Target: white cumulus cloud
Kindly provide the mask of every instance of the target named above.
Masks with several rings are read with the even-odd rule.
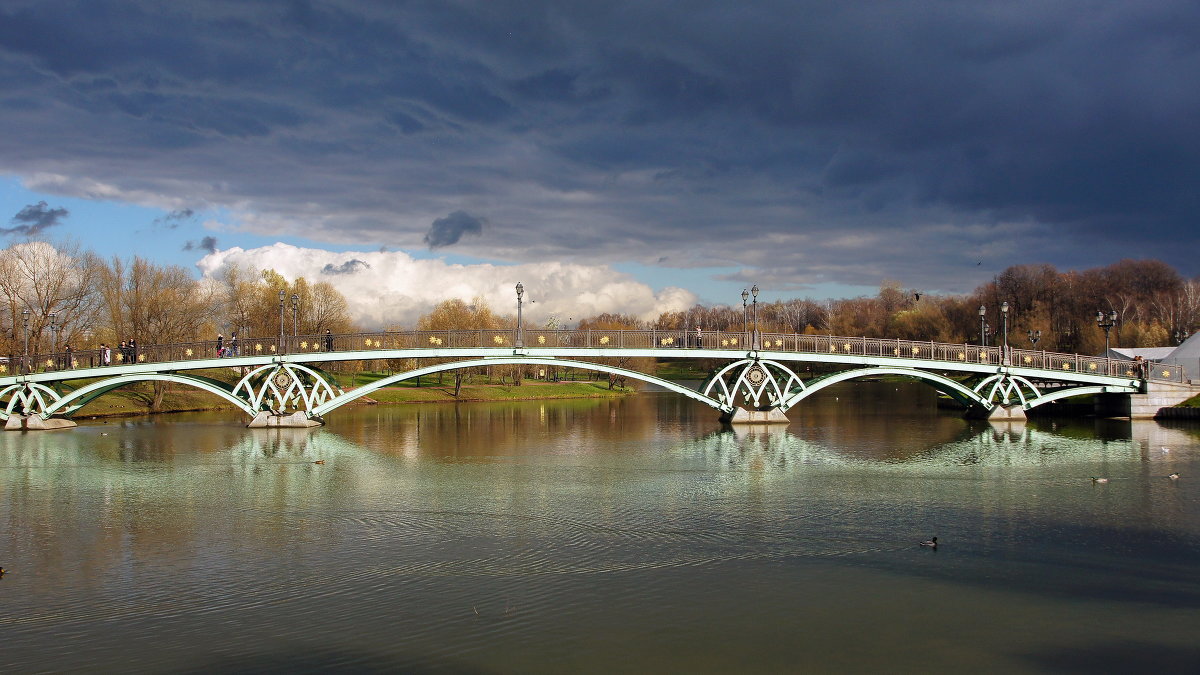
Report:
[[[411,326],[438,303],[451,297],[469,301],[480,296],[497,313],[515,313],[515,284],[521,281],[525,290],[525,318],[535,324],[556,315],[561,322],[569,322],[607,312],[622,313],[649,320],[666,311],[680,311],[694,304],[696,295],[674,286],[655,292],[651,287],[609,267],[554,262],[505,266],[486,264],[449,264],[440,259],[415,259],[403,251],[336,252],[277,243],[248,250],[237,247],[213,252],[196,263],[205,277],[216,277],[228,266],[275,270],[290,281],[302,276],[312,282],[327,281],[347,297],[353,319],[365,328],[379,328],[396,325]]]

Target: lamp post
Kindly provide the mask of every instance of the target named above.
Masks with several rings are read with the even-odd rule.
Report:
[[[757,299],[759,292],[758,286],[756,284],[751,287],[751,292],[753,299],[751,309],[752,307],[753,330],[752,348],[756,350],[759,348],[759,327],[757,321],[757,314],[756,310],[757,304]]]
[[[55,312],[51,312],[47,315],[50,321],[50,328],[52,336],[51,353],[53,359],[53,355],[57,353],[57,334],[59,327],[56,321],[57,316]]]
[[[279,299],[279,324],[278,347],[278,352],[281,353],[284,351],[284,306],[286,294],[286,290],[280,290],[278,295]]]
[[[1105,354],[1107,359],[1109,357],[1110,341],[1110,330],[1117,324],[1118,318],[1118,313],[1114,309],[1107,315],[1101,311],[1097,311],[1095,316],[1098,326],[1103,329],[1105,333],[1106,347]]]
[[[986,305],[980,305],[978,312],[980,319],[981,331],[980,346],[986,346],[986,323],[985,319],[986,313]]]
[[[293,336],[294,338],[293,342],[296,342],[295,338],[298,337],[298,318],[299,298],[298,294],[293,293],[291,297],[293,313]]]
[[[22,314],[24,338],[24,348],[23,369],[27,374],[29,371],[29,337],[28,333],[29,321],[29,312],[28,308],[22,309]]]
[[[749,294],[747,290],[743,289],[741,296],[743,303],[743,343],[745,340],[748,328],[747,323],[747,309]]]
[[[518,282],[515,287],[517,298],[517,330],[515,347],[519,348],[523,348],[523,335],[522,314],[523,294],[524,290],[522,282]]]
[[[1041,330],[1033,330],[1031,329],[1026,331],[1031,344],[1031,348],[1036,349],[1036,345],[1041,338],[1042,332]]]
[[[1009,304],[1005,301],[1001,305],[1003,340],[1003,352],[1002,357],[1005,364],[1008,364],[1009,360],[1009,352],[1007,328],[1007,320],[1009,309]]]

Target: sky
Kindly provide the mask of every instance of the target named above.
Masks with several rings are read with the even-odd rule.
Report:
[[[482,296],[502,308],[522,281],[535,319],[617,311],[648,317],[695,302],[737,304],[741,289],[757,283],[764,299],[869,295],[885,280],[927,292],[967,293],[1011,264],[1040,263],[1077,270],[1130,258],[1162,258],[1189,277],[1200,274],[1195,216],[1200,210],[1200,4],[1190,0],[950,0],[549,1],[191,0],[179,3],[90,0],[4,0],[0,5],[0,246],[32,238],[77,242],[106,256],[134,254],[212,275],[228,264],[270,264],[283,274],[332,282],[352,297],[352,309],[363,322],[410,321],[440,298]]]

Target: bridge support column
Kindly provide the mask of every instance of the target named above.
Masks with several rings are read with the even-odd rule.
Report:
[[[304,428],[320,426],[324,423],[318,419],[310,418],[307,414],[301,411],[290,414],[277,414],[264,411],[258,413],[252,421],[248,424],[246,428]]]
[[[769,410],[747,410],[739,407],[732,416],[723,416],[722,421],[733,425],[744,424],[788,424],[790,421],[783,412],[777,408],[773,408]]]
[[[1027,418],[1024,409],[1021,405],[1006,405],[1000,404],[990,411],[987,416],[988,421],[1025,421]]]
[[[22,415],[13,413],[9,416],[4,425],[4,431],[22,431],[51,430],[69,428],[77,426],[75,422],[62,418],[43,419],[40,415]]]

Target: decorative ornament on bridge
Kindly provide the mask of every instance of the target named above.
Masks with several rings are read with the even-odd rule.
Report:
[[[757,409],[765,407],[777,407],[785,401],[792,390],[804,388],[802,380],[787,366],[775,361],[767,360],[744,359],[730,364],[718,371],[711,377],[702,390],[704,395],[728,405],[736,405],[739,395],[747,405]]]
[[[1040,397],[1042,393],[1037,387],[1024,377],[1015,376],[1005,373],[991,375],[980,382],[972,389],[985,400],[994,405],[1009,405],[1019,403],[1023,405]]]
[[[30,382],[9,385],[0,390],[0,405],[3,405],[3,412],[0,416],[6,419],[13,414],[26,415],[42,414],[51,405],[59,400],[59,394],[52,389],[42,384]]]
[[[285,363],[267,365],[255,369],[241,379],[233,389],[233,394],[249,402],[254,409],[261,410],[267,409],[276,414],[283,414],[301,411],[308,412],[339,395],[321,374],[303,365]]]

